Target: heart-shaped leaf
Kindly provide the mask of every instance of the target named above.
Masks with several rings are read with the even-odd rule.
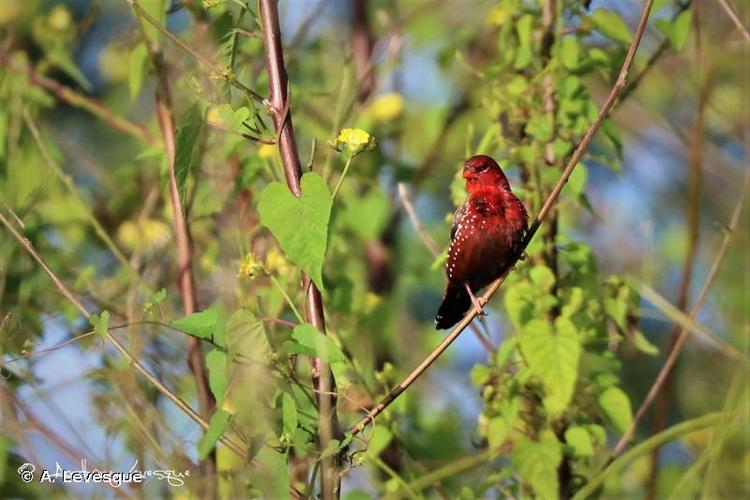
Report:
[[[293,195],[284,184],[277,182],[269,184],[262,192],[258,205],[261,223],[270,230],[277,240],[288,258],[310,276],[319,289],[323,289],[322,267],[327,245],[328,228],[332,204],[331,194],[324,180],[316,173],[306,173],[301,180],[302,195],[298,198]]]

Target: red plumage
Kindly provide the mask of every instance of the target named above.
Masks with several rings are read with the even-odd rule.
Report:
[[[448,329],[461,320],[473,302],[479,307],[473,295],[499,277],[519,257],[520,247],[528,226],[528,216],[524,205],[512,192],[508,181],[499,165],[490,156],[478,155],[467,160],[464,165],[463,176],[466,180],[468,199],[455,213],[446,268],[448,279],[444,298],[436,317],[437,329]]]

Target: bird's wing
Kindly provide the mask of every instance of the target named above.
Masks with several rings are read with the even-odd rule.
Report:
[[[455,211],[454,215],[453,222],[450,233],[451,241],[453,240],[458,229],[458,227],[462,222],[466,215],[468,211],[468,203],[464,203]]]

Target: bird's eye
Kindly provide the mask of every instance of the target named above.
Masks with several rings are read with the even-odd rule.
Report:
[[[484,172],[488,170],[489,169],[489,165],[487,164],[482,164],[477,170],[478,173]]]

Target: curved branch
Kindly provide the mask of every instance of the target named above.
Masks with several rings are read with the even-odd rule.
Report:
[[[619,97],[627,82],[627,77],[644,31],[654,0],[647,0],[642,12],[635,34],[620,71],[619,75],[597,117],[581,140],[572,155],[558,181],[550,193],[524,239],[518,258],[531,241],[541,225],[554,206],[565,184]],[[359,433],[393,401],[426,371],[429,367],[450,345],[475,318],[476,312],[473,308],[466,315],[420,365],[415,369],[356,424],[350,428],[350,432],[355,435]],[[507,275],[513,269],[507,269],[503,275],[492,283],[482,297],[483,301],[489,301],[503,283]]]

